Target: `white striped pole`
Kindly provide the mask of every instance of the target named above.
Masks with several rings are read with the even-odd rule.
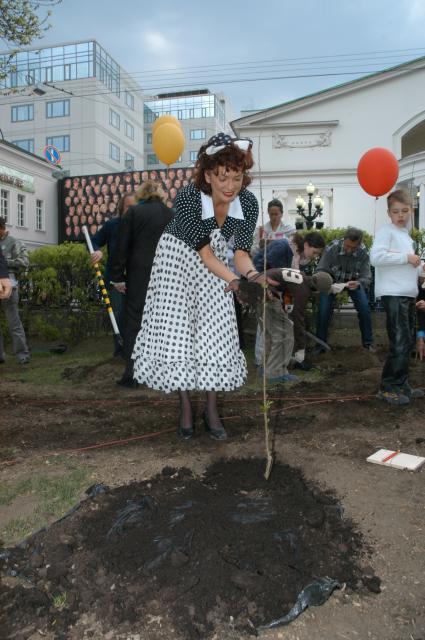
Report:
[[[110,319],[114,334],[121,339],[120,333],[112,307],[110,301],[104,280],[98,263],[95,263],[93,266],[95,270],[95,274],[98,280],[98,282],[102,296],[103,301],[106,307]],[[94,254],[94,250],[88,230],[86,226],[82,226],[82,229],[90,255]]]

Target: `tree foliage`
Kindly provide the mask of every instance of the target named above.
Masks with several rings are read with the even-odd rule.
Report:
[[[16,49],[23,46],[29,46],[34,39],[41,38],[46,30],[51,26],[48,21],[51,14],[51,8],[63,0],[0,0],[0,39],[4,42],[7,47],[12,47],[14,50],[9,58],[3,59],[0,63],[0,78],[5,77],[10,70],[7,65]]]

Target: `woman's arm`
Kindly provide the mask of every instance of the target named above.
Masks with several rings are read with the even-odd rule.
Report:
[[[202,261],[206,268],[218,277],[229,283],[233,280],[237,279],[237,276],[220,260],[215,256],[209,244],[207,244],[198,251]],[[235,267],[239,270],[236,264],[236,252],[235,255]]]
[[[249,273],[249,277],[255,275],[257,271],[248,252],[239,249],[235,251],[234,258],[234,262],[236,270],[242,275],[245,276]],[[254,272],[250,274],[249,272]]]

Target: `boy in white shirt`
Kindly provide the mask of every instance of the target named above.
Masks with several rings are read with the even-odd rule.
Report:
[[[411,398],[424,398],[424,390],[411,388],[408,379],[411,350],[415,342],[415,303],[418,292],[418,275],[425,276],[422,270],[420,257],[415,254],[412,240],[407,230],[413,214],[412,198],[407,191],[400,189],[391,193],[387,199],[390,223],[383,226],[376,235],[370,254],[370,262],[375,268],[375,296],[381,299],[387,315],[387,330],[389,342],[389,352],[382,372],[380,389],[378,397],[393,405],[407,405]]]

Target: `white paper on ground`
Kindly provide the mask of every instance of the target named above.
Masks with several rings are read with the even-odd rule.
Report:
[[[399,469],[416,470],[420,468],[425,462],[425,458],[418,456],[400,452],[396,453],[395,451],[383,449],[381,449],[366,459],[369,462]],[[397,453],[385,462],[384,459],[391,455]]]

